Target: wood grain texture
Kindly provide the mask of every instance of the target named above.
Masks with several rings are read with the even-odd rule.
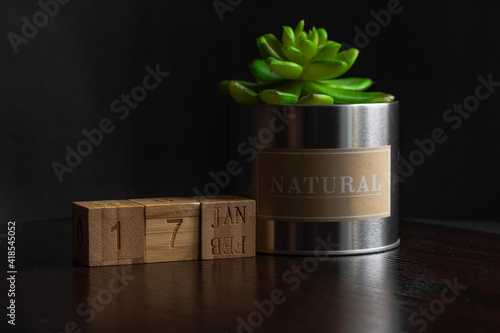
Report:
[[[19,332],[80,332],[154,332],[166,328],[171,332],[237,332],[241,321],[261,324],[251,328],[254,332],[321,333],[392,333],[497,332],[500,325],[500,235],[423,224],[401,223],[401,248],[377,254],[325,258],[315,261],[310,257],[259,254],[255,257],[221,260],[197,260],[138,265],[87,267],[73,261],[71,255],[71,223],[67,220],[18,223],[16,238],[18,280],[16,286],[17,321],[16,328]],[[455,280],[466,287],[438,316],[431,313],[433,321],[413,326],[409,321],[414,312],[421,319],[420,308],[428,308],[442,297],[447,282]],[[282,291],[285,299],[281,304],[274,303],[270,316],[263,315],[259,308],[263,303],[268,310],[272,292]],[[77,327],[66,330],[66,325]]]
[[[200,259],[200,203],[196,200],[192,198],[188,198],[171,197],[169,198],[161,198],[133,199],[129,201],[145,206],[145,262],[149,263]]]
[[[201,259],[216,259],[250,257],[255,256],[256,205],[254,200],[237,196],[219,196],[213,197],[198,198],[201,202],[201,213],[202,219],[201,230]]]
[[[430,333],[456,332],[461,333],[498,332],[500,325],[500,235],[425,224],[401,223],[401,248],[377,254],[325,258],[315,261],[310,257],[259,254],[255,257],[221,260],[185,261],[138,265],[87,267],[73,261],[71,255],[71,223],[67,220],[18,223],[16,239],[18,278],[16,289],[17,318],[16,329],[21,332],[80,332],[156,332],[164,328],[171,332],[237,332],[241,321],[261,324],[249,327],[256,333],[276,332],[299,333],[307,332],[364,333]],[[416,313],[415,321],[421,319],[420,308],[427,308],[441,298],[447,282],[455,280],[466,287],[438,316],[431,313],[433,321],[412,325],[409,318]],[[284,301],[280,304],[275,303],[268,317],[258,309],[262,304],[271,309],[268,302],[277,291],[283,292]],[[89,299],[95,301],[95,306],[89,305]]]
[[[75,260],[90,266],[99,266],[129,264],[144,263],[145,230],[144,221],[144,206],[125,200],[110,200],[104,201],[73,202],[73,253]]]

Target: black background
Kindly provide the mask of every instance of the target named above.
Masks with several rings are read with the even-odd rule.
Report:
[[[369,77],[377,82],[372,89],[393,93],[401,103],[401,156],[406,160],[417,147],[414,141],[428,139],[435,128],[442,128],[448,137],[401,185],[401,215],[407,217],[453,219],[498,220],[496,203],[500,165],[498,155],[500,86],[454,131],[443,119],[444,112],[474,93],[480,76],[500,81],[498,58],[500,34],[498,3],[493,1],[441,1],[401,0],[401,13],[392,15],[390,23],[378,31],[372,30],[370,41],[356,44],[356,28],[374,27],[374,12],[386,9],[389,1],[232,1],[234,10],[224,12],[221,20],[211,1],[70,1],[26,44],[21,44],[17,55],[6,35],[11,32],[21,35],[22,17],[31,18],[41,8],[37,2],[8,0],[0,3],[0,93],[1,99],[0,138],[0,220],[29,220],[69,217],[71,201],[167,196],[193,196],[193,187],[202,188],[210,179],[209,172],[222,170],[230,158],[228,97],[217,91],[216,82],[223,79],[251,79],[247,64],[258,55],[255,38],[269,32],[281,37],[282,25],[295,26],[300,19],[306,19],[306,30],[313,26],[326,28],[330,39],[359,47],[361,52],[356,64],[347,75]],[[60,184],[51,166],[52,161],[64,162],[67,144],[74,148],[84,137],[81,130],[96,128],[102,118],[110,118],[116,127],[71,173],[66,173]],[[110,109],[111,102],[142,82],[147,66],[154,67],[171,74],[123,121]]]

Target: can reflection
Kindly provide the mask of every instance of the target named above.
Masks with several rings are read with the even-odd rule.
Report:
[[[331,332],[382,333],[401,332],[404,324],[400,318],[397,308],[398,297],[395,292],[396,263],[395,258],[400,250],[396,249],[391,251],[367,255],[336,257],[283,257],[280,261],[280,265],[275,264],[271,266],[262,265],[262,270],[259,274],[267,274],[267,281],[275,281],[270,289],[281,290],[286,301],[279,305],[275,305],[275,315],[268,320],[277,321],[282,321],[283,330],[296,330],[300,328],[310,332]],[[276,261],[276,257],[267,257],[270,263]],[[325,331],[325,327],[332,328]]]

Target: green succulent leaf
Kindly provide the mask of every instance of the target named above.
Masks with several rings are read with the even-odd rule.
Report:
[[[318,52],[311,61],[325,59],[331,60],[334,60],[338,53],[341,47],[341,44],[332,41],[328,41]]]
[[[280,41],[272,34],[267,34],[262,36],[257,39],[257,44],[261,55],[264,60],[269,57],[273,57],[283,61],[284,55],[281,50],[282,45]]]
[[[302,35],[305,23],[304,20],[301,20],[297,25],[294,31],[295,38],[296,42],[301,34]],[[296,45],[297,47],[297,44]]]
[[[252,61],[249,67],[252,74],[259,83],[265,83],[278,82],[284,79],[281,77],[270,68],[264,60],[260,59],[257,59]]]
[[[303,86],[303,82],[300,80],[286,80],[281,83],[277,85],[273,88],[279,91],[292,94],[298,97],[301,95],[302,90]]]
[[[283,46],[282,50],[285,55],[289,60],[294,62],[302,66],[304,65],[304,62],[305,58],[303,53],[298,49],[296,47],[287,45],[288,46]]]
[[[265,89],[269,89],[277,85],[275,84],[277,83],[259,83],[251,82],[240,80],[226,80],[219,82],[218,86],[221,91],[225,93],[230,95],[229,88],[229,82],[234,81],[256,92],[260,92],[260,91]]]
[[[336,78],[344,73],[347,66],[345,62],[338,60],[315,60],[304,70],[303,75],[303,80],[324,80]]]
[[[299,98],[295,95],[290,93],[283,92],[273,89],[268,89],[260,92],[259,95],[260,99],[266,103],[267,104],[278,105],[295,104]]]
[[[259,51],[260,54],[263,59],[268,58],[266,57],[272,56],[274,52],[273,51],[268,44],[264,36],[261,36],[257,38],[257,44]],[[278,56],[277,54],[274,55]]]
[[[304,85],[304,91],[311,93],[316,93],[325,94],[331,96],[335,101],[335,103],[342,104],[369,103],[375,103],[390,102],[394,101],[395,97],[389,94],[381,92],[364,92],[326,87],[316,82],[311,81],[307,81]]]
[[[340,60],[345,62],[347,63],[347,67],[344,73],[341,74],[343,74],[349,70],[352,66],[356,60],[359,54],[359,50],[355,48],[352,48],[338,53],[335,58],[336,60]]]
[[[328,35],[326,30],[323,28],[319,28],[318,30],[317,28],[318,38],[319,38],[318,43],[319,46],[325,45],[328,39]]]
[[[334,99],[331,96],[322,94],[309,94],[299,99],[296,104],[311,105],[329,105],[334,103]]]
[[[222,92],[226,94],[230,94],[228,85],[230,81],[231,80],[223,80],[218,83],[218,87]]]
[[[298,47],[304,55],[305,59],[305,62],[309,61],[312,57],[313,58],[317,51],[317,44],[307,39],[303,40],[299,42],[299,47]]]
[[[342,78],[327,80],[321,80],[315,81],[318,83],[327,87],[340,89],[347,90],[351,90],[362,91],[368,89],[373,83],[373,81],[367,78],[356,78]]]
[[[308,40],[312,41],[314,44],[318,45],[319,38],[318,33],[316,28],[313,28],[308,34]]]
[[[296,44],[295,46],[300,49],[300,43],[305,40],[307,40],[307,33],[305,32],[303,32],[297,36],[296,39]]]
[[[270,33],[267,34],[263,36],[265,37],[268,43],[272,48],[275,52],[276,52],[283,58],[284,54],[283,56],[281,49],[283,45],[282,45],[281,41],[272,34]]]
[[[259,104],[260,102],[259,94],[254,91],[235,81],[229,81],[228,86],[229,91],[234,100],[238,103],[245,104]]]
[[[266,61],[269,67],[277,74],[282,77],[286,79],[293,80],[298,80],[301,76],[303,71],[303,67],[294,62],[288,61],[283,61],[275,59],[276,58],[269,57]]]
[[[294,32],[292,28],[288,26],[283,26],[283,30],[282,43],[284,46],[295,46],[295,36]]]

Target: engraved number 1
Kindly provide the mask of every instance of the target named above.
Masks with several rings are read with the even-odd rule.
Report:
[[[174,248],[174,244],[176,236],[177,233],[182,223],[182,219],[171,219],[173,220],[168,220],[165,222],[170,223],[176,223],[176,225],[170,239],[170,248]]]
[[[118,222],[110,229],[110,232],[117,231],[117,250],[120,250],[121,248],[121,234],[120,221],[116,221]]]

